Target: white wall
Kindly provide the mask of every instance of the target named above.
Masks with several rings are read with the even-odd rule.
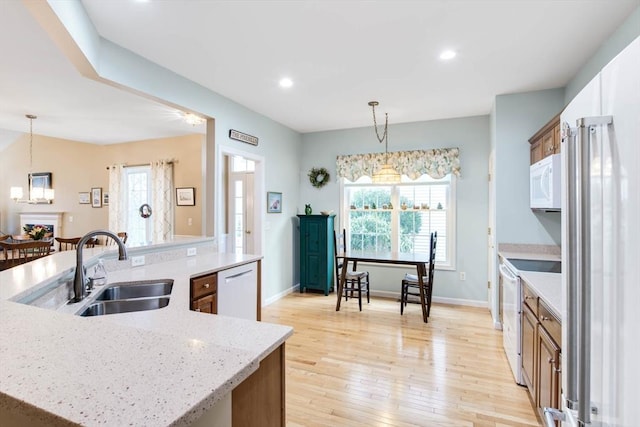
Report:
[[[389,151],[456,147],[460,147],[461,175],[457,182],[457,202],[456,271],[435,270],[434,297],[449,298],[485,303],[487,299],[487,258],[488,190],[489,116],[474,117],[389,125]],[[337,213],[336,228],[340,227],[339,196],[339,187],[336,177],[336,155],[375,152],[384,152],[384,146],[377,141],[372,127],[304,134],[299,176],[301,182],[298,211],[303,212],[305,203],[310,203],[314,211],[333,210]],[[382,267],[370,265],[367,269],[371,275],[371,290],[398,293],[402,277],[407,269],[396,267]],[[320,189],[313,188],[306,177],[311,167],[325,167],[331,173],[331,181]],[[466,281],[459,281],[459,270],[466,273]]]

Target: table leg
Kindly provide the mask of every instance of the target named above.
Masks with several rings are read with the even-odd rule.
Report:
[[[420,263],[416,265],[417,270],[419,287],[420,291],[420,300],[422,309],[423,319],[424,323],[428,323],[427,309],[426,300],[425,290],[423,278],[426,272],[426,268],[424,263]]]
[[[340,277],[340,278],[339,282],[337,286],[337,298],[336,311],[339,311],[340,309],[341,300],[344,286],[345,283],[348,265],[348,260],[344,258]]]

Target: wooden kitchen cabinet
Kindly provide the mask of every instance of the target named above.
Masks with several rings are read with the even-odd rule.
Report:
[[[544,407],[559,408],[561,389],[561,344],[562,340],[561,323],[550,310],[545,301],[534,292],[524,279],[522,285],[522,357],[522,373],[524,381],[529,391],[531,402],[542,420],[542,411]]]
[[[540,411],[545,407],[559,408],[560,385],[561,381],[560,372],[560,347],[556,344],[543,327],[540,327],[538,337],[539,359],[538,357],[539,370],[538,401],[537,405]]]
[[[286,426],[285,397],[285,348],[283,344],[262,360],[258,369],[250,376],[234,389],[232,393],[232,427],[282,427]]]
[[[217,314],[217,295],[216,293],[192,301],[191,306],[191,310],[199,312],[207,313],[212,314]]]
[[[550,155],[560,153],[561,146],[560,131],[560,114],[558,114],[547,123],[529,139],[530,147],[530,164],[533,164]]]
[[[191,310],[201,312],[213,314],[217,314],[218,310],[217,301],[217,273],[210,274],[191,278],[190,283],[190,296]]]

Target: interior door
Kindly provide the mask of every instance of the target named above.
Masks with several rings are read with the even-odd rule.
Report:
[[[229,157],[228,201],[229,199],[228,225],[230,240],[230,245],[234,253],[255,253],[255,231],[253,229],[255,210],[254,195],[254,185],[255,179],[254,166],[252,161],[238,156]]]

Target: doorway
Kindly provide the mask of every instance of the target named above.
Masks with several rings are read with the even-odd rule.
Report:
[[[218,156],[219,162],[219,170],[223,172],[219,176],[218,206],[220,206],[218,228],[218,241],[219,249],[226,252],[256,254],[263,254],[262,241],[262,229],[264,210],[260,208],[266,203],[264,180],[264,159],[260,156],[227,147],[220,147]]]
[[[255,231],[253,228],[255,211],[254,195],[255,169],[255,161],[236,155],[235,155],[233,156],[226,156],[229,179],[227,189],[228,194],[227,227],[230,239],[229,246],[235,254],[254,253],[255,249],[254,235]]]

